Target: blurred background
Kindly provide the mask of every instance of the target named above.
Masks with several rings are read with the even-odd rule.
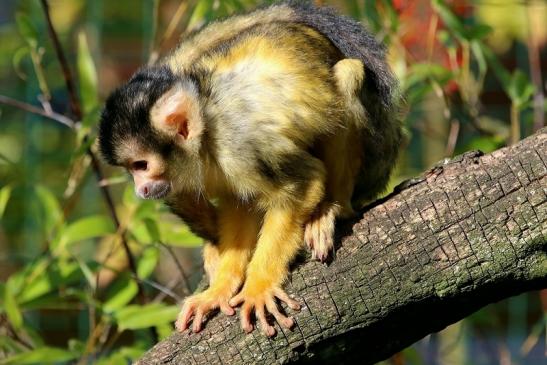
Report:
[[[68,89],[42,4],[40,0],[1,0],[0,13],[0,364],[67,363],[127,364],[170,333],[178,310],[176,303],[195,288],[201,276],[200,241],[159,203],[138,201],[125,174],[100,162],[94,143],[100,106],[106,95],[142,65],[153,62],[175,45],[181,36],[211,20],[249,9],[266,2],[249,0],[49,0],[49,14],[73,80],[74,90]],[[356,1],[315,1],[329,5],[365,24],[389,48],[389,60],[400,81],[406,101],[402,117],[411,137],[389,188],[425,170],[439,160],[476,148],[488,152],[516,142],[544,126],[547,64],[547,2],[540,0],[398,0]],[[385,362],[389,364],[546,364],[547,292],[528,293],[486,307],[466,319],[424,339]]]

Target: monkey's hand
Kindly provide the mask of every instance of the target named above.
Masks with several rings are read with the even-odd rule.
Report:
[[[268,281],[259,280],[251,278],[248,278],[241,292],[231,299],[228,303],[232,306],[236,306],[243,303],[240,314],[241,325],[244,331],[248,333],[253,330],[253,325],[251,319],[253,308],[256,313],[257,320],[260,322],[262,332],[269,337],[274,336],[276,332],[275,328],[269,324],[266,317],[268,312],[273,315],[277,322],[282,326],[289,329],[293,327],[294,323],[293,319],[282,313],[279,309],[275,299],[276,298],[286,303],[292,309],[297,310],[301,309],[299,303],[289,297],[284,290]]]
[[[223,285],[225,286],[217,285],[209,288],[203,292],[192,296],[186,299],[175,324],[176,329],[181,332],[189,328],[189,322],[193,315],[192,331],[197,333],[197,332],[201,331],[204,317],[209,313],[219,308],[225,315],[235,315],[234,309],[228,304],[229,299],[233,296],[233,285]],[[237,282],[235,286],[237,289]]]

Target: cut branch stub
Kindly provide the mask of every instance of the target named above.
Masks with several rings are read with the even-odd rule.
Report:
[[[255,331],[249,335],[242,333],[237,318],[215,315],[200,334],[176,333],[147,352],[137,364],[223,364],[308,362],[313,363],[345,362],[372,363],[388,357],[426,335],[439,330],[489,303],[530,290],[547,288],[547,133],[545,129],[512,147],[502,149],[488,155],[477,152],[467,153],[448,162],[436,166],[419,178],[402,184],[394,193],[369,207],[358,222],[340,226],[341,244],[332,263],[326,266],[316,262],[306,262],[296,266],[286,287],[305,307],[298,313],[293,313],[297,325],[292,332],[276,326],[278,335],[272,340]]]

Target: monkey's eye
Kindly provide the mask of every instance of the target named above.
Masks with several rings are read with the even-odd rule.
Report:
[[[143,160],[138,160],[140,161],[136,161],[131,164],[131,169],[134,170],[139,171],[143,171],[147,170],[147,161]]]

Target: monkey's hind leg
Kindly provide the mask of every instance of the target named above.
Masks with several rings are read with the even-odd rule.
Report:
[[[324,262],[334,250],[335,222],[337,218],[349,218],[355,215],[351,203],[351,199],[355,185],[355,181],[361,163],[360,154],[360,141],[359,134],[349,127],[322,143],[320,153],[327,171],[326,192],[325,198],[317,207],[314,213],[306,224],[304,239],[307,245],[312,251],[312,258]]]
[[[340,218],[351,218],[354,214],[351,203],[356,178],[361,167],[362,153],[362,140],[361,131],[364,127],[366,122],[364,110],[359,97],[365,75],[363,63],[356,59],[345,59],[338,62],[333,68],[333,73],[341,98],[341,103],[346,111],[342,118],[343,122],[339,129],[332,135],[320,141],[317,151],[326,168],[327,174],[325,199],[319,204],[305,228],[305,241],[312,250],[312,257],[324,262],[334,249],[335,219]]]
[[[252,208],[231,200],[221,202],[218,210],[219,238],[218,247],[208,243],[204,250],[204,258],[205,268],[210,281],[209,288],[186,299],[175,324],[178,331],[183,331],[189,327],[189,323],[193,315],[192,331],[197,332],[201,330],[204,317],[213,310],[220,309],[225,315],[233,315],[236,311],[227,303],[237,291],[244,281],[245,271],[256,243],[260,226],[260,217]]]

